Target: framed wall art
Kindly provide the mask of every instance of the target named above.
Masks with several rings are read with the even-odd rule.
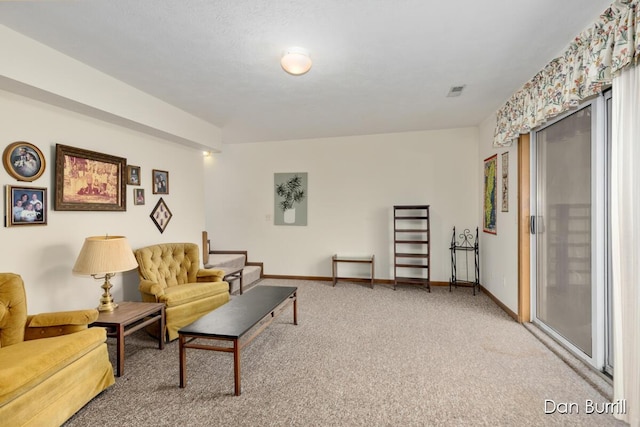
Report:
[[[71,211],[126,211],[125,177],[126,169],[126,159],[119,157],[73,147],[56,144],[56,168],[55,209]]]
[[[144,205],[145,203],[145,193],[144,189],[140,189],[136,188],[135,190],[134,188],[134,205]]]
[[[484,160],[484,200],[483,223],[483,231],[492,234],[497,234],[496,220],[497,218],[496,212],[497,198],[496,180],[497,170],[497,154]]]
[[[127,184],[130,185],[139,185],[141,184],[140,177],[140,167],[138,166],[127,165]]]
[[[274,173],[274,180],[275,191],[274,196],[274,225],[282,225],[307,226],[308,181],[308,173]]]
[[[160,232],[163,233],[172,217],[172,214],[168,207],[161,197],[150,214],[152,220]]]
[[[502,166],[501,164],[502,169],[501,173],[502,181],[502,207],[501,212],[508,212],[509,194],[508,174],[509,164],[509,151],[501,154]]]
[[[169,172],[167,171],[158,170],[152,169],[153,185],[153,194],[169,194]]]
[[[47,225],[47,188],[14,186],[6,185],[6,226],[39,225]]]
[[[3,164],[8,174],[19,181],[31,182],[39,178],[45,172],[46,162],[44,156],[38,147],[30,143],[22,141],[18,141],[8,145],[3,152]]]

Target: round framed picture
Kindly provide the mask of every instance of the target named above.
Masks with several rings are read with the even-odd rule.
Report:
[[[11,144],[6,147],[3,154],[3,164],[8,174],[20,181],[33,181],[37,179],[44,173],[46,165],[45,159],[40,149],[30,143],[22,141],[18,141]]]

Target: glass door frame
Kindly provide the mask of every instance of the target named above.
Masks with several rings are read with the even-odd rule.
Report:
[[[607,182],[606,178],[607,164],[605,101],[601,94],[581,103],[578,107],[555,117],[530,133],[530,192],[531,196],[530,211],[531,218],[536,218],[538,210],[537,173],[538,164],[537,153],[536,133],[552,125],[586,107],[591,106],[591,214],[592,218],[591,239],[591,357],[585,353],[537,318],[537,236],[533,231],[530,236],[531,288],[530,286],[531,321],[574,354],[598,370],[604,370],[606,338],[605,331],[605,311],[606,294],[605,289],[608,239],[607,232]],[[532,231],[536,224],[531,224]]]

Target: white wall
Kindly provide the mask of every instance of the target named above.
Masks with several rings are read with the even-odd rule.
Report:
[[[71,270],[85,237],[96,235],[126,235],[133,248],[161,242],[186,241],[200,244],[204,221],[203,157],[201,151],[160,139],[11,93],[0,91],[0,127],[2,131],[1,150],[14,141],[27,141],[39,147],[46,159],[46,172],[34,182],[19,182],[8,175],[4,168],[0,168],[0,184],[4,189],[7,185],[47,188],[48,225],[0,227],[0,271],[18,273],[23,277],[26,286],[29,312],[34,313],[58,310],[96,307],[101,294],[100,283],[89,277],[72,275]],[[55,143],[63,144],[126,158],[127,163],[141,167],[141,186],[126,186],[127,212],[77,212],[52,210],[55,193]],[[174,216],[162,235],[148,216],[161,196],[152,194],[151,178],[152,168],[169,171],[169,194],[163,197]],[[139,300],[137,272],[134,271],[115,276],[112,292],[116,300]],[[140,207],[133,204],[133,188],[145,188],[146,204]]]
[[[479,172],[477,127],[447,130],[235,145],[223,145],[223,151],[209,158],[205,165],[205,179],[206,227],[214,249],[248,250],[250,260],[264,262],[265,274],[331,277],[330,256],[335,253],[373,253],[376,257],[376,278],[393,279],[393,237],[392,230],[393,204],[429,204],[431,208],[432,281],[448,281],[450,276],[449,245],[453,226],[473,229],[479,225],[478,206],[480,199],[477,182]],[[273,225],[274,203],[274,175],[278,172],[308,172],[308,226],[277,226]]]
[[[497,234],[481,233],[480,240],[481,284],[512,311],[517,314],[518,303],[518,198],[517,142],[510,147],[496,148],[492,146],[496,120],[496,116],[492,115],[484,121],[479,128],[480,139],[478,164],[482,165],[484,160],[494,154],[498,154],[498,168],[497,185],[499,190],[498,195],[497,220],[496,219]],[[505,151],[509,153],[509,171],[508,175],[509,189],[509,203],[508,212],[502,212],[501,207],[502,187],[501,183],[502,175],[502,155]],[[480,166],[476,180],[477,192],[483,193],[483,168]],[[478,219],[482,222],[483,206],[483,200],[480,200]]]

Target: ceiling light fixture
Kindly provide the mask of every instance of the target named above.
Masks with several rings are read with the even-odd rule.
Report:
[[[288,73],[292,75],[301,75],[307,73],[310,69],[312,65],[308,50],[298,47],[291,47],[284,51],[281,61],[282,68]]]

